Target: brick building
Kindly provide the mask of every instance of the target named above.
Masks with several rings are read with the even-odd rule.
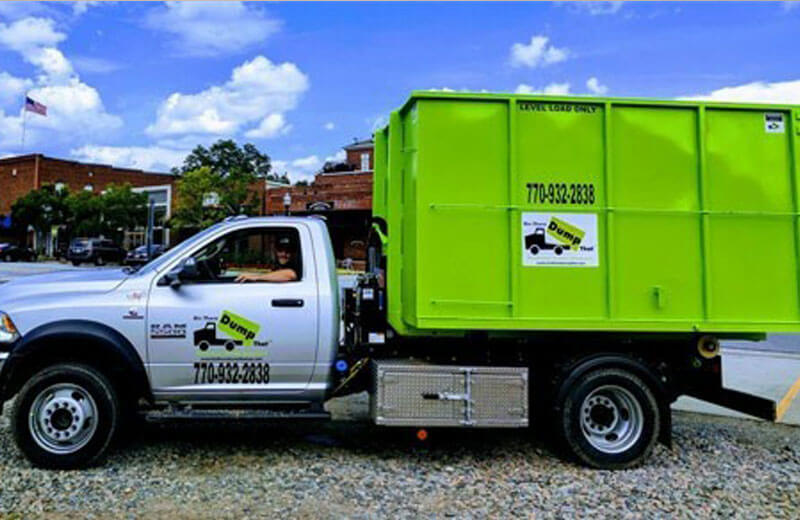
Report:
[[[134,191],[146,192],[155,205],[156,225],[154,232],[154,240],[159,243],[170,244],[169,230],[162,225],[171,214],[173,198],[173,189],[176,177],[171,174],[121,168],[100,164],[90,164],[48,157],[40,154],[30,154],[0,159],[0,216],[0,234],[7,232],[10,226],[10,215],[11,207],[16,200],[31,191],[48,184],[60,189],[66,188],[73,192],[84,190],[99,194],[110,185],[127,183],[134,187]],[[46,245],[47,253],[51,252],[53,238]]]
[[[336,257],[342,265],[363,269],[365,265],[366,255],[366,242],[372,216],[372,192],[374,151],[372,139],[356,142],[344,147],[345,159],[343,163],[328,166],[330,171],[323,171],[317,174],[310,186],[300,186],[268,188],[266,214],[283,214],[287,209],[284,205],[284,197],[288,191],[291,198],[290,213],[298,215],[319,214],[326,218]]]

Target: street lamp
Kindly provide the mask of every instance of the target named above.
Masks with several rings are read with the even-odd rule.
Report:
[[[288,190],[287,191],[283,197],[283,202],[285,213],[286,216],[290,215],[290,208],[292,200],[292,198]]]

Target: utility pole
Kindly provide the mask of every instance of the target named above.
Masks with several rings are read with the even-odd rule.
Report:
[[[155,203],[154,199],[150,198],[149,201],[147,217],[146,238],[146,249],[147,259],[149,262],[152,252],[153,233],[154,221],[154,215]]]

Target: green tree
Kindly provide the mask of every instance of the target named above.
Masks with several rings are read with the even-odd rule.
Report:
[[[225,181],[208,167],[204,166],[184,172],[182,176],[176,185],[176,197],[174,211],[170,221],[170,226],[177,228],[201,229],[212,225],[230,214],[221,203],[221,192],[224,188]]]
[[[71,194],[66,198],[66,203],[68,208],[67,227],[67,232],[70,238],[81,236],[99,236],[103,231],[101,198],[88,191],[79,191],[79,192]]]
[[[134,192],[129,184],[109,185],[100,196],[96,195],[90,192],[82,191],[69,195],[66,199],[67,211],[65,221],[68,234],[72,237],[84,236],[95,237],[100,235],[120,241],[124,231],[146,226],[148,197],[145,193]]]
[[[248,143],[241,148],[232,140],[226,140],[220,139],[208,148],[199,145],[185,158],[182,167],[173,169],[173,173],[181,175],[202,167],[208,167],[213,173],[222,177],[249,175],[262,178],[269,176],[271,169],[271,161],[269,156],[261,152],[252,144]]]
[[[170,227],[198,229],[207,226],[210,218],[213,223],[227,216],[252,212],[256,204],[260,203],[257,196],[258,190],[253,189],[260,179],[272,178],[270,157],[261,152],[253,145],[249,143],[240,148],[233,140],[219,140],[207,148],[199,144],[186,158],[182,166],[172,171],[182,177],[177,186],[178,202],[182,199],[184,203],[176,202],[176,212],[170,220]],[[218,198],[212,206],[202,204],[204,197],[213,192]],[[186,196],[182,198],[182,192],[187,192]],[[187,178],[195,179],[191,183]],[[199,186],[192,183],[200,182]]]
[[[54,226],[66,223],[69,216],[69,208],[66,202],[68,195],[68,189],[56,190],[54,185],[46,185],[32,191],[17,200],[12,206],[11,211],[12,222],[18,233],[25,233],[29,228],[33,228],[38,234],[47,232]]]
[[[102,217],[103,235],[112,236],[119,240],[121,231],[147,226],[148,197],[146,193],[134,192],[129,184],[109,185],[100,197],[100,209]]]

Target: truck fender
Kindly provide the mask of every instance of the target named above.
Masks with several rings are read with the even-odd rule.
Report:
[[[668,387],[656,371],[651,368],[643,361],[633,356],[620,353],[600,353],[581,358],[574,363],[567,366],[556,390],[556,395],[555,403],[560,403],[565,399],[568,389],[587,373],[596,369],[613,367],[628,370],[640,377],[650,386],[654,393],[658,402],[661,422],[659,441],[668,447],[672,446],[672,421],[670,404],[674,399]]]
[[[152,394],[143,361],[131,343],[120,333],[107,325],[87,320],[63,320],[42,325],[25,334],[13,348],[4,364],[0,378],[0,401],[8,399],[16,393],[30,376],[47,360],[82,361],[93,365],[107,373],[113,382],[125,382],[121,389],[133,399],[143,397],[152,401]]]

